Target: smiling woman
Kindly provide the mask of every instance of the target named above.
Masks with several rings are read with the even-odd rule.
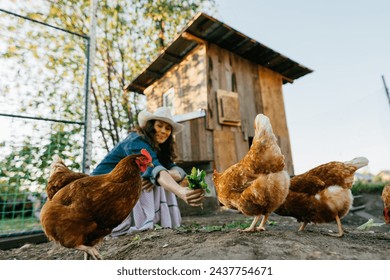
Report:
[[[138,118],[139,127],[137,132],[132,132],[123,140],[116,145],[106,156],[93,172],[92,175],[105,174],[110,172],[122,158],[132,154],[139,153],[140,149],[145,149],[150,153],[154,167],[149,167],[146,171],[142,173],[143,183],[143,188],[140,199],[128,217],[118,227],[113,230],[112,235],[117,236],[139,231],[153,228],[154,224],[158,224],[162,227],[167,228],[173,228],[181,225],[181,216],[176,197],[177,196],[191,206],[200,206],[204,198],[204,189],[191,190],[187,187],[179,185],[187,175],[184,170],[174,163],[175,156],[175,144],[173,135],[181,132],[183,125],[175,122],[172,118],[169,107],[160,107],[153,114],[145,110],[139,113]]]
[[[156,120],[153,126],[156,132],[155,137],[156,142],[159,144],[163,144],[168,138],[171,134],[172,130],[172,128],[169,124],[162,121]]]

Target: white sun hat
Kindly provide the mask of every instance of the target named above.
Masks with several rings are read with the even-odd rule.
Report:
[[[149,120],[160,120],[165,122],[172,126],[172,133],[175,134],[179,133],[184,127],[185,126],[174,121],[171,112],[170,108],[166,107],[160,107],[153,113],[151,113],[146,110],[141,111],[138,115],[138,121],[140,128],[144,127]]]

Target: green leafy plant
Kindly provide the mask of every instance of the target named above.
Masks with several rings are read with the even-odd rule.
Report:
[[[186,176],[189,184],[188,187],[193,190],[196,189],[203,189],[208,193],[210,193],[210,191],[206,182],[205,181],[206,173],[204,170],[200,170],[194,167],[193,167],[190,174]]]

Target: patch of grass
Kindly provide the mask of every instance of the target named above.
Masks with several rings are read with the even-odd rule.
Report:
[[[180,233],[192,232],[196,232],[199,231],[199,230],[201,226],[199,224],[195,223],[194,223],[190,225],[183,225],[175,228],[175,230],[179,232]]]
[[[29,217],[31,218],[24,218],[4,219],[0,220],[0,234],[8,234],[22,232],[26,232],[30,231],[41,230],[42,228],[39,221],[35,218],[33,217]]]
[[[196,223],[194,223],[190,225],[184,225],[176,228],[177,231],[181,233],[190,232],[205,232],[224,231],[228,231],[236,229],[244,229],[248,228],[251,224],[253,220],[253,218],[246,218],[248,219],[237,221],[233,221],[229,223],[221,225],[200,225]],[[268,225],[272,226],[276,225],[276,221],[268,221]]]
[[[132,238],[132,242],[137,242],[141,240],[141,239],[140,235],[137,234]]]
[[[386,183],[382,182],[374,182],[368,183],[360,181],[358,181],[354,183],[351,190],[353,195],[357,195],[365,193],[376,194],[381,194],[384,186],[385,186]]]

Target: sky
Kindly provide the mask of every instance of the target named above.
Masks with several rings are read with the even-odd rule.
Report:
[[[383,170],[390,170],[390,106],[382,79],[382,74],[390,91],[390,1],[386,0],[358,1],[346,0],[309,1],[305,0],[215,0],[218,7],[215,17],[226,24],[272,49],[315,71],[283,86],[283,92],[294,165],[295,174],[300,174],[320,164],[332,161],[347,161],[359,156],[365,156],[370,164],[359,172],[376,174]]]

